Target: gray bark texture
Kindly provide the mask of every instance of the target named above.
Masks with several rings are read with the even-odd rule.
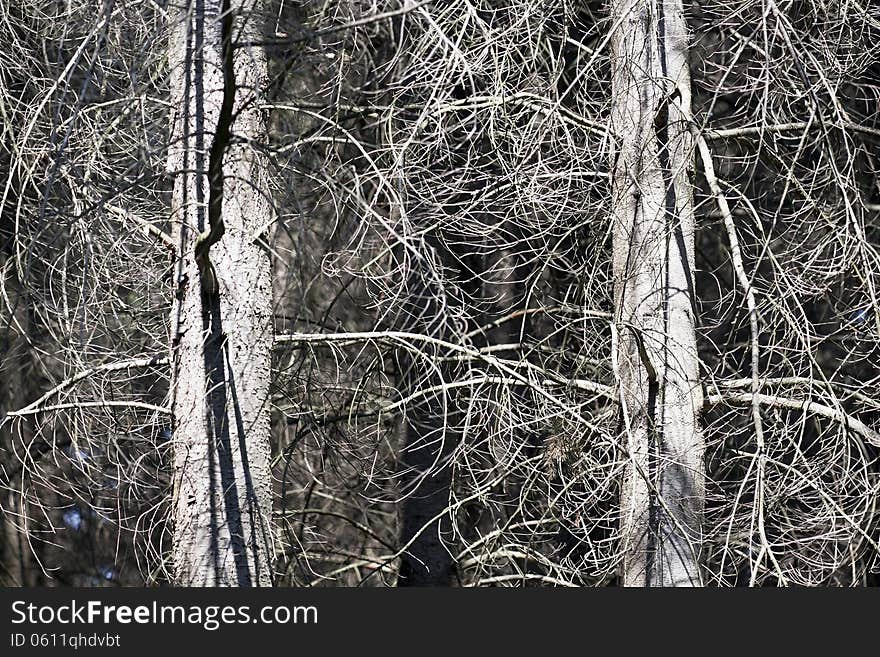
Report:
[[[254,41],[258,11],[242,0],[191,0],[175,21],[171,45],[172,100],[177,111],[168,169],[175,177],[172,218],[180,228],[176,295],[172,317],[174,451],[173,556],[176,584],[194,586],[263,586],[272,584],[273,544],[270,456],[269,390],[273,326],[270,258],[260,244],[261,232],[269,226],[272,208],[266,189],[266,163],[249,142],[264,141],[265,121],[254,99],[267,78],[265,58],[258,48],[230,46],[233,42]]]
[[[689,121],[691,94],[687,57],[688,33],[681,0],[616,0],[611,4],[615,32],[612,41],[612,124],[616,145],[613,155],[613,266],[615,285],[615,368],[618,376],[624,438],[630,457],[621,486],[621,539],[625,544],[621,576],[624,586],[698,586],[702,584],[699,562],[705,487],[703,469],[704,444],[699,423],[702,393],[699,383],[695,328],[693,268],[694,264],[693,147]]]

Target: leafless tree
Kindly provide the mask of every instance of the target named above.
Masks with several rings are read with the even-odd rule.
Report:
[[[691,86],[687,55],[689,35],[681,0],[653,2],[619,2],[613,6],[612,71],[611,129],[613,133],[612,198],[615,299],[612,361],[620,388],[619,399],[627,448],[631,459],[621,489],[621,533],[624,544],[623,584],[676,586],[700,584],[700,527],[705,495],[703,479],[704,443],[698,417],[702,404],[695,330],[694,265],[693,144],[691,136]]]
[[[269,433],[269,386],[273,328],[271,271],[264,235],[271,226],[271,204],[265,182],[268,171],[261,155],[249,145],[265,137],[264,117],[255,100],[265,85],[266,63],[258,47],[234,47],[237,42],[256,41],[260,13],[248,2],[237,3],[194,0],[179,12],[170,58],[175,129],[169,156],[169,171],[175,178],[172,221],[179,226],[171,336],[173,441],[174,445],[174,546],[175,580],[184,585],[268,585],[272,580],[274,549]]]
[[[16,567],[61,582],[264,584],[307,586],[856,585],[876,583],[880,332],[877,144],[880,139],[880,12],[874,3],[764,0],[564,0],[239,1],[53,3],[0,2],[2,149],[2,471],[6,577],[25,584]]]

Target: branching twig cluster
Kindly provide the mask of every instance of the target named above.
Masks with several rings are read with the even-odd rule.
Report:
[[[610,213],[609,34],[614,28],[602,3],[567,0],[409,0],[376,15],[376,3],[351,0],[292,3],[279,0],[265,12],[271,84],[259,97],[270,124],[269,144],[254,144],[271,159],[277,219],[264,241],[275,261],[277,331],[273,388],[273,429],[281,583],[316,585],[392,585],[401,554],[399,511],[425,479],[450,470],[445,540],[462,586],[600,585],[614,582],[620,561],[618,487],[628,455],[619,420],[611,355]],[[880,12],[869,3],[709,0],[691,10],[697,215],[697,295],[708,457],[704,557],[708,581],[720,585],[865,583],[876,563],[880,380],[880,190],[875,147],[880,139],[880,63],[874,44],[880,35]],[[4,398],[2,483],[29,511],[18,522],[51,569],[64,511],[76,508],[95,527],[112,527],[114,549],[136,555],[139,576],[149,583],[166,579],[168,311],[173,290],[165,154],[168,144],[163,2],[2,2],[3,272],[2,331],[26,340],[28,394],[13,407]],[[445,446],[404,442],[401,426],[429,408]],[[406,473],[403,451],[436,451],[432,472]],[[121,556],[101,547],[112,577],[134,579]]]

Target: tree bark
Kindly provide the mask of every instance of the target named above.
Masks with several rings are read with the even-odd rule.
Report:
[[[615,368],[618,377],[625,445],[630,457],[622,482],[620,531],[624,554],[621,577],[624,586],[696,586],[702,584],[699,562],[704,499],[703,442],[698,418],[702,402],[696,347],[693,274],[694,268],[693,147],[689,124],[691,100],[687,28],[681,0],[615,0],[612,4],[612,127],[616,142],[613,157],[613,269],[615,284]]]
[[[266,63],[260,49],[231,44],[255,40],[258,12],[242,0],[191,0],[177,18],[171,43],[172,101],[177,110],[168,168],[175,177],[172,214],[180,228],[175,300],[172,317],[172,410],[174,418],[174,537],[172,549],[176,584],[200,586],[261,586],[271,584],[274,547],[270,461],[269,391],[273,327],[270,259],[258,242],[270,221],[272,208],[266,192],[266,163],[250,144],[264,139],[266,125],[254,99],[266,79]]]

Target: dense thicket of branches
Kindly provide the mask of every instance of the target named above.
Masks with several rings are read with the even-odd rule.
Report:
[[[262,244],[273,260],[275,312],[271,410],[277,585],[395,585],[400,568],[416,581],[422,561],[435,564],[430,575],[461,586],[605,585],[618,583],[622,561],[620,485],[630,459],[611,341],[615,331],[612,187],[619,136],[612,125],[612,36],[623,27],[605,3],[584,0],[308,1],[263,3],[260,35],[237,47],[264,47],[269,81],[253,95],[270,129],[266,143],[232,134],[266,161],[275,217]],[[696,226],[694,276],[707,495],[699,545],[703,582],[712,585],[860,585],[873,583],[878,550],[878,450],[880,446],[880,53],[880,7],[868,1],[705,0],[686,4],[693,97],[689,108]],[[171,468],[174,440],[168,382],[176,232],[170,213],[175,172],[167,169],[173,111],[168,37],[178,6],[163,0],[72,2],[1,0],[0,5],[0,84],[3,289],[0,301],[0,470],[4,582],[140,584],[172,581]]]

